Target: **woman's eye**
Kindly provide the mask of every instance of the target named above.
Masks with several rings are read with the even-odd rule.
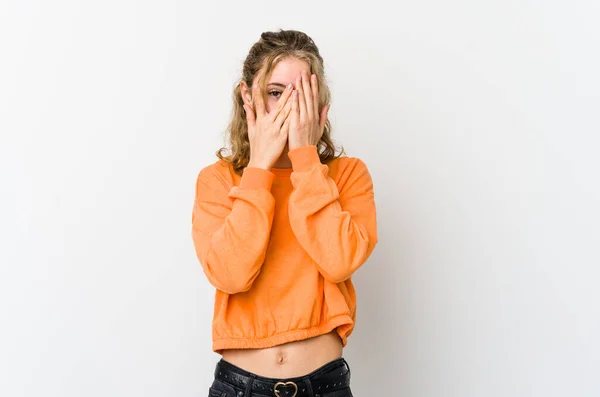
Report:
[[[269,92],[269,95],[275,96],[277,98],[279,97],[276,95],[272,95],[275,94],[279,94],[279,96],[281,95],[281,91],[275,91],[277,90]]]

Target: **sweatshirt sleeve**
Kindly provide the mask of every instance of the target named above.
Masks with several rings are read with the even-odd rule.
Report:
[[[292,163],[293,171],[290,178],[294,188],[290,196],[288,208],[291,227],[300,244],[316,264],[324,278],[331,282],[338,283],[346,280],[368,259],[378,240],[376,221],[376,211],[372,179],[364,162],[357,158],[351,158],[345,172],[350,172],[340,192],[335,181],[328,176],[328,166],[320,162],[316,145],[309,145],[289,150],[288,155]]]
[[[274,213],[275,198],[270,191],[274,177],[274,173],[260,168],[246,167],[242,175],[239,185],[231,187],[213,167],[205,167],[198,175],[192,215],[192,237],[197,256],[210,283],[218,289],[230,294],[248,291],[259,273],[266,254]]]

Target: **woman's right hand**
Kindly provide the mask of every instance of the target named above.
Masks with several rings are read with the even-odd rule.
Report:
[[[258,81],[252,86],[254,110],[251,105],[243,104],[246,114],[250,147],[250,158],[248,166],[253,167],[257,167],[270,170],[276,162],[282,153],[288,138],[289,125],[290,119],[288,116],[291,110],[292,102],[291,97],[293,85],[290,83],[283,92],[278,100],[275,108],[269,113],[266,112],[264,100]]]

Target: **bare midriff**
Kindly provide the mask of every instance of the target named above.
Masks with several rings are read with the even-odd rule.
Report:
[[[333,360],[342,357],[342,342],[336,331],[330,333],[303,340],[263,349],[231,349],[222,351],[222,356],[224,360],[241,368],[260,376],[279,379],[297,377],[305,375]]]

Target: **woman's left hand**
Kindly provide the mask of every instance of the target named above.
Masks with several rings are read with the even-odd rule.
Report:
[[[325,124],[327,119],[327,113],[330,106],[328,103],[319,113],[319,102],[317,77],[314,74],[309,77],[307,71],[302,71],[301,75],[296,78],[295,89],[292,100],[292,109],[288,116],[290,119],[288,140],[289,150],[291,150],[302,146],[317,145],[324,131]]]

